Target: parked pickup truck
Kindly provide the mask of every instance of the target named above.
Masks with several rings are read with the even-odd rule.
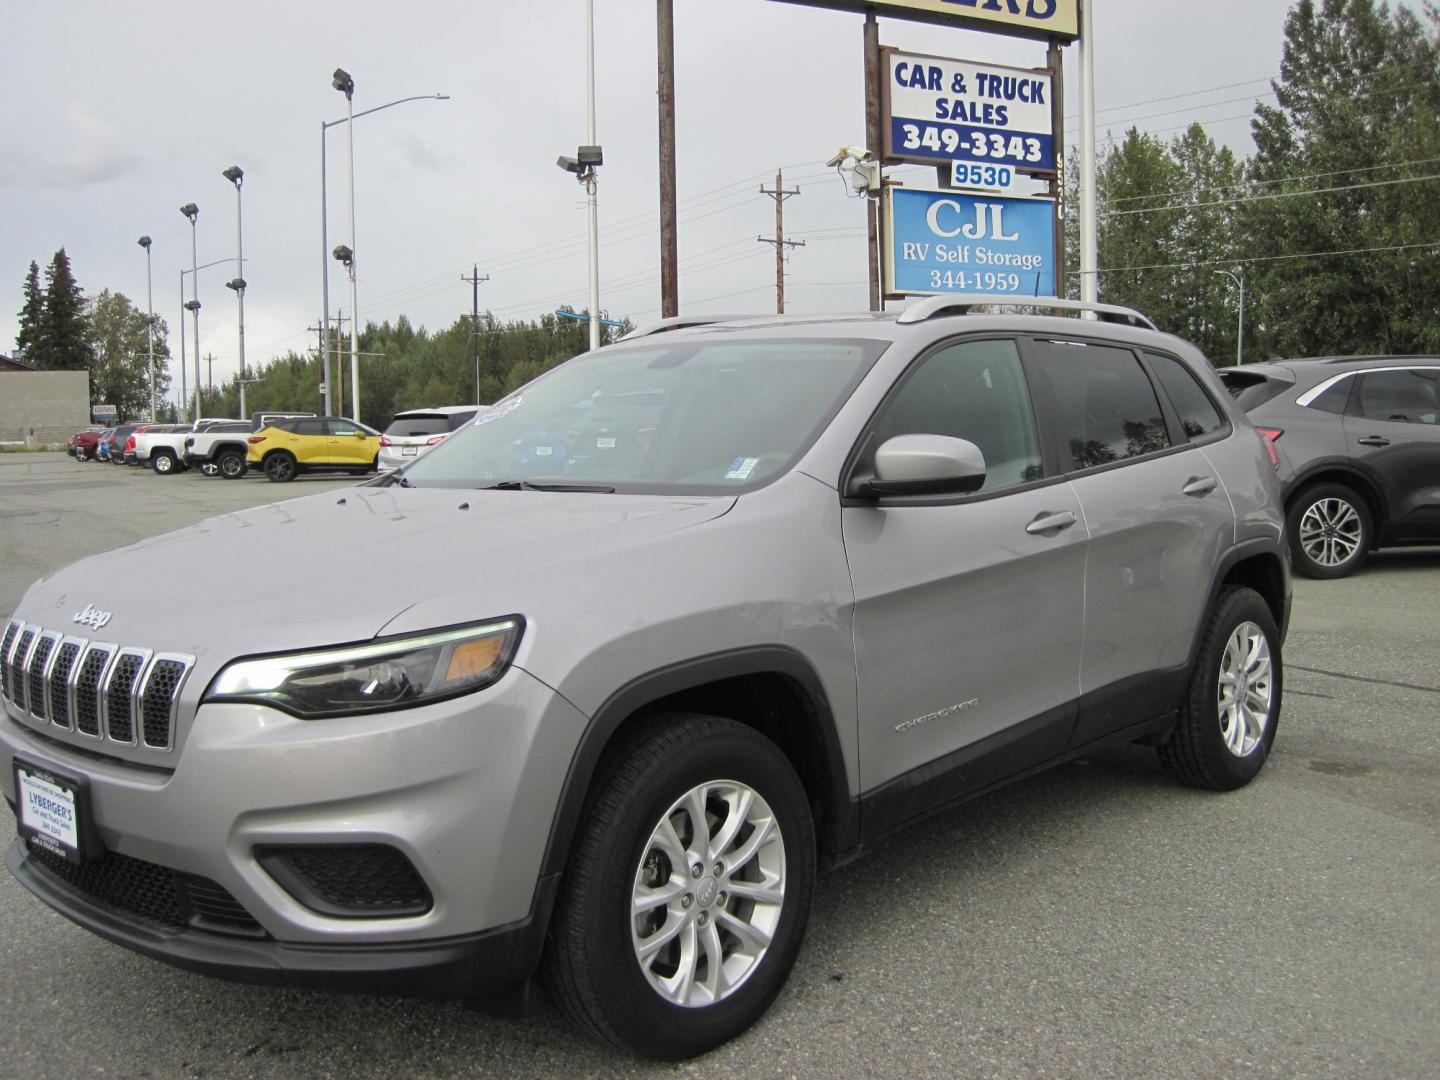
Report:
[[[232,421],[186,437],[184,441],[183,463],[191,467],[211,467],[207,472],[213,471],[227,479],[238,479],[247,472],[248,435],[265,427],[276,419],[313,416],[313,413],[255,413],[249,422]]]
[[[185,439],[191,434],[210,430],[217,425],[231,423],[246,426],[244,421],[233,421],[220,418],[199,418],[191,424],[160,427],[137,433],[135,437],[134,457],[137,464],[150,466],[157,474],[166,475],[186,470],[183,460]]]

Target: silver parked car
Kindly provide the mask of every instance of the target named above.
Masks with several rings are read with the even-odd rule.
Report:
[[[236,513],[74,565],[30,587],[0,638],[6,790],[21,827],[7,865],[29,891],[85,928],[155,958],[244,981],[494,1000],[540,975],[577,1025],[643,1055],[693,1056],[745,1030],[778,994],[800,948],[820,868],[846,862],[903,825],[1116,739],[1150,744],[1181,782],[1218,791],[1243,786],[1260,772],[1277,731],[1290,586],[1276,471],[1260,439],[1197,350],[1123,309],[1089,306],[1090,320],[1023,313],[980,298],[942,297],[887,315],[775,318],[650,329],[550,370],[403,471],[354,488]],[[373,574],[375,551],[404,551],[392,572]],[[1086,305],[1026,299],[1021,307],[1069,311]],[[187,580],[183,593],[154,590],[165,579]]]
[[[382,433],[378,458],[378,469],[388,472],[407,465],[447,438],[452,433],[474,419],[477,414],[486,410],[485,406],[468,405],[464,406],[437,406],[398,413]]]

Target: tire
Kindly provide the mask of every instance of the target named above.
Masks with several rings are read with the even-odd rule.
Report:
[[[1272,613],[1262,597],[1252,589],[1231,587],[1222,590],[1204,623],[1199,650],[1177,721],[1169,740],[1159,748],[1160,760],[1170,772],[1187,785],[1213,790],[1234,790],[1247,784],[1261,771],[1275,738],[1283,697],[1283,665],[1279,633]],[[1245,698],[1237,702],[1234,693],[1237,677],[1244,679]]]
[[[273,482],[288,482],[294,479],[297,472],[297,466],[295,458],[286,451],[275,451],[263,460],[263,470],[268,479]]]
[[[228,480],[238,479],[244,476],[247,470],[247,465],[244,455],[235,450],[227,450],[221,452],[215,459],[216,469],[220,476]]]
[[[1372,518],[1366,501],[1352,488],[1339,483],[1320,483],[1305,489],[1293,502],[1287,515],[1287,527],[1294,570],[1304,576],[1317,579],[1336,579],[1355,573],[1364,562],[1373,543]]]
[[[151,455],[151,466],[154,472],[161,475],[167,475],[181,471],[181,466],[173,454],[165,451],[158,451]]]
[[[602,1039],[651,1058],[677,1060],[696,1056],[740,1034],[764,1013],[784,983],[801,944],[813,894],[815,875],[814,829],[805,792],[789,761],[769,739],[733,721],[709,716],[670,714],[652,718],[602,760],[583,812],[553,918],[541,975],[547,988],[571,1019]],[[707,843],[696,833],[690,799],[704,798]],[[669,939],[642,961],[641,942],[658,934]],[[668,892],[638,917],[631,914],[633,902]],[[726,863],[726,853],[742,852],[737,864]],[[717,988],[720,972],[734,982]],[[672,997],[661,996],[670,979]],[[675,1002],[688,993],[689,1005]]]
[[[74,455],[77,461],[81,462],[85,462],[88,460],[89,456],[87,452],[83,447],[76,448],[75,455]]]

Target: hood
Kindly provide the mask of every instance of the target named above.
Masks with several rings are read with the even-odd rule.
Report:
[[[540,581],[582,561],[599,573],[604,554],[719,517],[734,505],[734,498],[388,488],[345,489],[228,514],[75,563],[30,587],[15,615],[47,628],[126,645],[195,654],[202,669],[240,655],[369,639],[408,608],[457,591],[512,599],[527,576]],[[89,606],[112,616],[98,633],[76,624],[72,617]],[[506,610],[476,610],[475,619],[513,613]]]

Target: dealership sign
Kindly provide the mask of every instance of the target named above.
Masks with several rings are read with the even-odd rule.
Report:
[[[888,222],[885,256],[885,293],[892,295],[918,295],[956,293],[1037,296],[1055,296],[1055,203],[1048,199],[1022,199],[958,192],[886,187],[884,194]]]
[[[1055,169],[1051,76],[1048,71],[1012,68],[884,50],[887,76],[882,99],[882,115],[889,118],[884,130],[884,158],[932,162],[963,162],[1010,167],[1022,171],[1051,171]]]
[[[870,11],[881,17],[933,22],[990,32],[1047,39],[1073,40],[1079,37],[1078,0],[784,0],[788,2],[862,12]]]

